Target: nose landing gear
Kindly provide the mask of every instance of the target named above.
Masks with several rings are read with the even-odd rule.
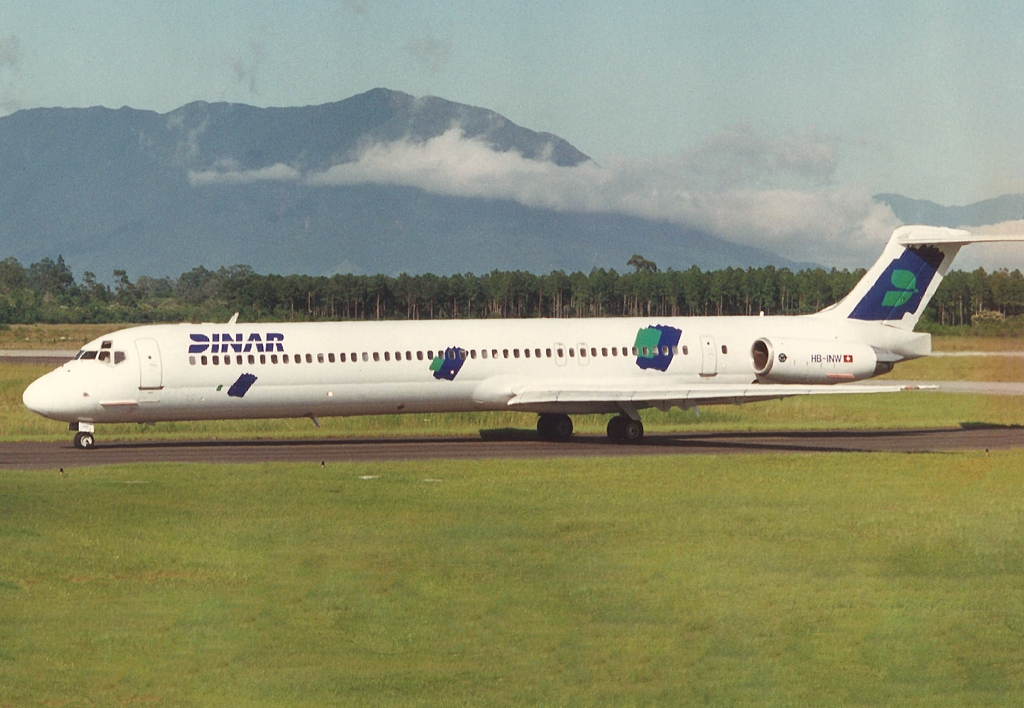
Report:
[[[74,437],[73,443],[75,447],[84,450],[93,448],[95,444],[94,435],[90,432],[78,432]]]
[[[69,424],[69,430],[76,432],[73,443],[76,448],[84,450],[93,448],[95,446],[94,429],[94,424],[90,422],[77,421]]]

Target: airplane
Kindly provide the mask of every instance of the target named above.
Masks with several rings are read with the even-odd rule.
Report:
[[[814,314],[792,316],[656,317],[624,318],[276,323],[240,324],[236,315],[226,324],[165,324],[134,327],[109,333],[85,345],[72,360],[30,384],[23,394],[24,405],[41,416],[69,423],[77,449],[93,448],[97,423],[308,417],[319,427],[319,417],[414,413],[516,410],[538,413],[537,432],[543,440],[566,440],[573,434],[573,414],[610,414],[607,436],[617,443],[637,443],[644,435],[640,410],[761,401],[802,395],[901,391],[898,385],[849,385],[891,371],[897,363],[930,354],[931,335],[912,331],[960,248],[973,242],[1024,241],[1024,235],[977,235],[963,230],[926,226],[897,227],[878,261],[843,300]]]

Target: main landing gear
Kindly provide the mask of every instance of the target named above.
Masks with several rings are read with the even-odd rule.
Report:
[[[560,414],[541,414],[537,423],[537,431],[540,438],[546,440],[561,441],[568,440],[571,436],[573,432],[573,424],[571,419],[568,415]]]
[[[640,441],[644,434],[644,428],[642,422],[638,419],[635,420],[623,415],[619,415],[610,419],[607,426],[607,435],[613,442],[620,443],[636,443]]]
[[[614,442],[622,444],[638,443],[643,437],[644,429],[642,422],[638,419],[633,419],[625,415],[618,415],[610,419],[607,426],[607,435]],[[573,424],[571,419],[568,415],[560,414],[541,414],[536,425],[539,437],[544,440],[561,441],[568,440],[573,432]]]

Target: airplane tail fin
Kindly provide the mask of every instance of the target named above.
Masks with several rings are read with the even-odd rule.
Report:
[[[831,319],[850,319],[878,322],[909,331],[913,330],[961,247],[970,243],[1024,241],[1024,235],[987,235],[943,227],[909,225],[896,228],[879,259],[844,299],[818,314]]]

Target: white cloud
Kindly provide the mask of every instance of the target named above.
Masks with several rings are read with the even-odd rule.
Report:
[[[292,167],[279,163],[264,168],[253,170],[239,170],[235,164],[221,161],[212,169],[200,171],[188,171],[189,184],[193,186],[230,185],[248,184],[267,181],[294,181],[301,178],[301,174]]]
[[[20,66],[22,58],[21,45],[20,39],[16,34],[12,34],[5,37],[0,37],[0,68],[7,68],[13,70],[17,70]]]
[[[726,160],[715,160],[715,145],[703,146],[696,152],[670,158],[641,160],[613,159],[606,168],[589,161],[571,168],[525,158],[515,152],[496,152],[483,141],[466,138],[458,127],[425,142],[406,140],[371,145],[362,150],[357,159],[305,177],[305,183],[314,186],[347,185],[368,183],[413,186],[435,194],[513,200],[528,206],[564,211],[621,213],[695,227],[732,241],[767,249],[792,259],[846,267],[869,266],[898,222],[887,206],[876,204],[868,195],[821,185],[810,188],[757,188],[738,186],[752,182],[762,184],[790,173],[820,183],[830,175],[835,152],[815,141],[802,142],[789,138],[778,143],[747,141],[748,161],[740,165],[734,140],[724,139]],[[708,189],[708,182],[721,183],[723,171],[733,174],[725,183],[739,188]],[[784,151],[787,143],[796,149]]]
[[[437,73],[449,60],[452,50],[452,41],[450,37],[439,39],[429,35],[422,38],[408,41],[405,45],[405,50],[427,67],[430,73]]]

